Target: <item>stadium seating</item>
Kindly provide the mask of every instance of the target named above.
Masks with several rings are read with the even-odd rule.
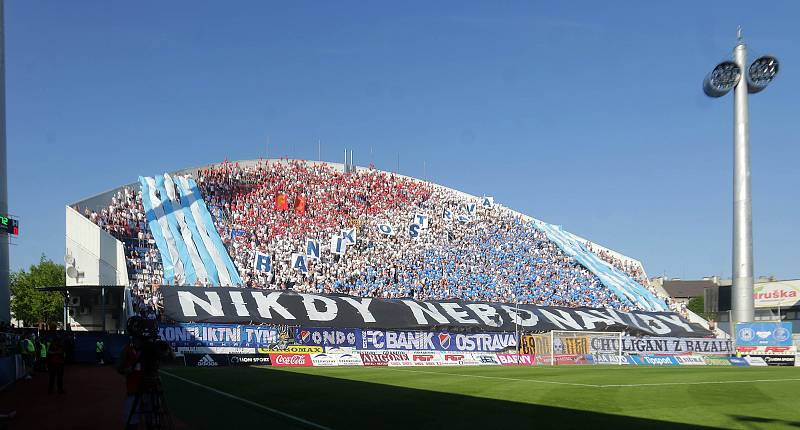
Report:
[[[173,283],[196,285],[238,285],[387,298],[412,297],[419,299],[461,298],[467,300],[514,302],[558,306],[608,307],[623,310],[648,307],[656,311],[665,302],[634,281],[645,282],[642,275],[600,251],[590,255],[597,263],[581,265],[572,256],[584,260],[592,245],[571,245],[579,249],[567,249],[551,228],[537,224],[506,208],[431,183],[373,169],[361,169],[347,174],[332,165],[291,160],[271,161],[242,166],[226,162],[198,171],[193,179],[233,265],[239,282],[216,283],[204,276],[185,279],[167,278],[161,261],[165,245],[158,243],[148,222],[153,220],[151,196],[159,203],[173,192],[159,183],[169,176],[155,177],[161,191],[145,196],[144,205],[141,190],[125,189],[117,193],[110,205],[99,212],[83,211],[88,218],[124,242],[128,258],[128,269],[138,306],[144,313],[156,313],[157,299],[152,298],[154,284]],[[322,243],[320,259],[307,262],[307,274],[292,266],[292,254],[304,252],[309,237]],[[355,228],[356,241],[341,256],[331,252],[328,240],[346,228]],[[257,253],[271,256],[273,264],[270,272],[257,271],[253,263]],[[417,237],[411,237],[409,226],[418,213],[429,217]],[[606,280],[608,273],[636,287],[623,294]],[[187,195],[177,188],[171,204],[180,205]]]

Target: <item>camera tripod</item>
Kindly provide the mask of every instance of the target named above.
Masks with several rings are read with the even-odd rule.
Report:
[[[126,422],[126,428],[129,428],[134,423],[133,418],[138,415],[137,428],[143,421],[147,430],[155,429],[174,430],[173,423],[169,412],[159,376],[145,376],[135,397]]]

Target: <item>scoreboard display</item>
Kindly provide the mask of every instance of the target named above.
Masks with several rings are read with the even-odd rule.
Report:
[[[6,216],[0,215],[0,234],[4,233],[14,235],[19,235],[19,223],[17,219],[10,218]]]

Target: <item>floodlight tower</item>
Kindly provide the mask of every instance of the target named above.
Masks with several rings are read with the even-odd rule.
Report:
[[[754,279],[752,241],[751,187],[750,176],[748,93],[757,93],[763,90],[777,75],[779,68],[778,60],[774,57],[767,55],[759,57],[747,67],[747,48],[743,40],[740,26],[737,31],[737,43],[733,52],[733,59],[719,63],[705,79],[703,87],[705,94],[710,97],[721,97],[734,88],[734,151],[733,196],[732,305],[734,322],[743,322],[754,321],[753,283]]]
[[[0,212],[4,216],[8,216],[7,183],[6,135],[5,94],[5,55],[4,32],[4,1],[0,0]],[[0,234],[0,321],[11,322],[10,315],[10,283],[9,260],[9,234]]]

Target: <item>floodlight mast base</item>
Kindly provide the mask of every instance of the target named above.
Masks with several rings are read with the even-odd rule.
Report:
[[[733,317],[735,322],[748,322],[754,319],[753,281],[754,283],[752,232],[752,205],[750,171],[748,92],[747,80],[743,75],[734,89],[734,161],[733,184],[733,239],[732,262],[732,299]],[[734,50],[734,60],[745,75],[748,69],[747,58],[747,49],[741,35],[741,27],[737,31],[738,42]]]

